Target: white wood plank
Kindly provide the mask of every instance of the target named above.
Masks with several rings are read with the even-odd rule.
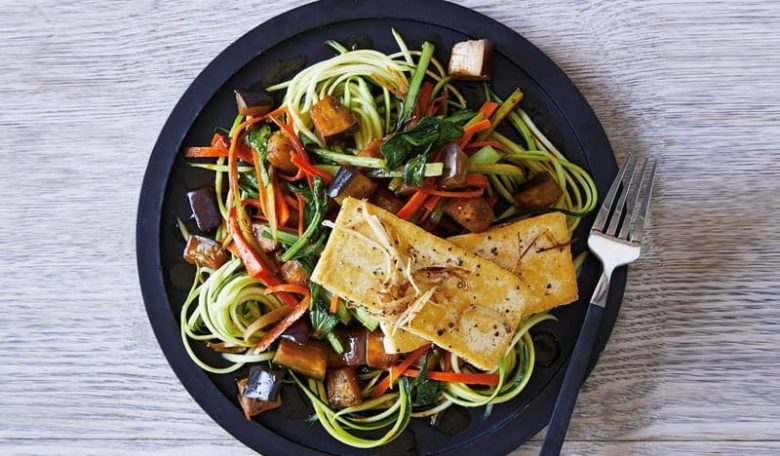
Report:
[[[495,0],[471,0],[462,2],[507,24],[534,42],[564,69],[592,104],[620,158],[630,151],[662,160],[645,256],[631,271],[625,302],[612,339],[578,403],[566,448],[572,454],[777,454],[780,431],[780,305],[780,166],[777,161],[780,94],[780,5],[775,1],[709,2],[675,0],[629,1],[527,1],[511,5]],[[0,27],[2,145],[0,151],[0,285],[5,292],[0,330],[0,453],[6,454],[249,453],[203,413],[178,384],[154,340],[144,312],[136,277],[133,230],[138,191],[151,147],[172,106],[199,71],[227,45],[259,23],[297,4],[293,1],[232,3],[168,1],[105,2],[86,0],[72,5],[58,2],[22,3],[3,0]],[[534,454],[538,438],[516,454]]]

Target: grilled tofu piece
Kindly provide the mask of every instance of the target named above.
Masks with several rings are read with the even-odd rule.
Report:
[[[310,115],[316,131],[322,141],[326,144],[330,144],[345,139],[353,134],[357,131],[358,127],[357,121],[348,109],[332,96],[326,96],[314,105],[310,110]]]
[[[536,297],[529,305],[526,312],[532,314],[545,311],[576,301],[578,297],[577,278],[569,246],[570,238],[567,227],[565,214],[560,213],[549,213],[491,229],[485,232],[468,234],[449,238],[447,240],[472,254],[491,261],[522,278],[530,293]],[[390,325],[382,322],[382,329],[385,334],[384,342],[385,350],[389,353],[406,353],[412,351],[429,342],[402,329],[390,334]]]
[[[190,234],[183,255],[183,259],[189,263],[207,267],[216,270],[230,259],[230,254],[218,242],[206,237]]]
[[[366,202],[348,198],[343,203],[333,232],[312,275],[312,280],[333,293],[363,306],[384,322],[399,326],[408,331],[454,353],[480,369],[489,370],[495,368],[508,346],[527,307],[533,305],[533,296],[519,277],[491,262],[477,257],[413,224]],[[402,270],[407,270],[420,290],[419,296],[403,276]]]
[[[483,80],[490,79],[491,73],[491,64],[493,48],[492,43],[484,39],[479,40],[472,40],[456,43],[452,49],[448,67],[449,76],[454,79],[477,80]]]
[[[354,369],[350,367],[328,370],[326,377],[326,384],[328,400],[329,404],[336,409],[340,409],[360,405],[362,401],[361,389],[356,375]]]

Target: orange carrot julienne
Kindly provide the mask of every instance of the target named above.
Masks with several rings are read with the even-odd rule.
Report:
[[[289,208],[285,200],[285,197],[283,189],[277,181],[274,186],[275,192],[275,196],[278,220],[278,226],[285,226],[290,219],[290,215]]]
[[[254,350],[254,354],[260,353],[268,349],[272,343],[278,339],[280,335],[299,319],[308,309],[310,300],[310,296],[307,294],[288,315],[269,331],[263,337]]]
[[[392,385],[398,377],[431,348],[431,344],[426,344],[410,354],[400,363],[396,366],[390,368],[387,376],[379,383],[376,386],[371,393],[372,398],[377,398],[383,395]]]
[[[333,180],[333,176],[324,171],[317,168],[313,165],[300,154],[291,154],[291,162],[297,166],[308,176],[319,176],[327,185]]]
[[[489,386],[495,386],[498,384],[499,378],[498,374],[480,373],[463,373],[453,372],[427,371],[426,374],[427,378],[437,381],[455,383],[473,384]],[[420,371],[416,369],[407,369],[403,374],[404,376],[413,377],[417,377]]]
[[[474,135],[490,128],[491,124],[489,120],[484,119],[469,126],[464,129],[464,133],[461,139],[458,143],[461,148],[464,148],[472,139]]]
[[[475,141],[470,143],[465,146],[466,149],[479,149],[486,146],[490,146],[500,150],[504,150],[504,145],[496,141]]]
[[[498,102],[490,101],[486,101],[480,108],[478,112],[481,112],[484,116],[485,119],[489,119],[492,116],[499,106]]]
[[[396,214],[400,218],[407,220],[411,219],[414,214],[418,211],[423,204],[427,196],[427,194],[421,190],[416,191],[406,203]]]
[[[424,206],[426,210],[431,212],[434,211],[437,205],[441,198],[441,196],[433,195],[432,196],[426,199],[423,205]]]
[[[298,284],[284,283],[280,283],[280,284],[267,287],[264,292],[264,294],[269,294],[281,292],[286,292],[299,294],[304,295],[308,295],[311,293],[307,287]]]
[[[330,313],[334,314],[337,312],[339,303],[339,298],[337,295],[333,294],[331,298],[329,312],[330,310]]]

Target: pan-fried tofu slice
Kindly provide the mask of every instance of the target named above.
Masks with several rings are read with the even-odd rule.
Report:
[[[549,213],[491,229],[485,232],[469,234],[447,238],[450,242],[477,256],[491,261],[521,277],[528,287],[529,292],[536,297],[527,308],[527,314],[539,313],[578,300],[577,278],[569,246],[570,238],[564,213]],[[403,353],[410,352],[428,342],[401,329],[390,335],[387,330],[389,324],[383,324],[382,328],[386,335],[384,341],[387,352]]]
[[[381,320],[432,342],[452,352],[478,368],[486,370],[494,369],[504,354],[528,306],[536,306],[535,298],[519,277],[491,262],[480,258],[392,214],[366,202],[347,197],[343,203],[330,238],[312,275],[312,280],[333,293],[363,306]]]

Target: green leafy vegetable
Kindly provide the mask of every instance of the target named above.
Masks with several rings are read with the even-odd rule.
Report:
[[[339,321],[337,315],[330,313],[328,307],[322,299],[317,299],[312,301],[313,303],[310,312],[310,319],[312,327],[312,335],[316,338],[322,338],[327,336],[335,327]]]
[[[380,149],[385,159],[385,167],[392,170],[404,163],[413,155],[428,155],[431,151],[459,138],[463,135],[463,129],[458,125],[448,121],[434,117],[423,117],[415,127],[405,132],[396,134],[384,143]]]
[[[378,321],[370,315],[369,315],[367,311],[360,307],[358,307],[351,310],[356,319],[366,328],[370,331],[376,330],[379,325]]]
[[[421,154],[411,159],[405,164],[403,172],[403,179],[406,184],[411,186],[420,187],[423,185],[425,169],[427,159],[427,155]]]
[[[259,128],[251,131],[246,140],[249,145],[257,151],[260,158],[260,162],[259,164],[264,186],[268,186],[270,181],[269,173],[266,164],[268,152],[267,151],[267,143],[271,133],[271,127],[265,124]]]
[[[442,386],[440,382],[432,381],[427,378],[427,369],[430,357],[433,356],[433,351],[429,349],[424,358],[418,375],[415,379],[412,386],[413,390],[412,395],[413,401],[413,405],[418,406],[427,406],[435,403],[438,395],[442,389]]]
[[[322,230],[321,224],[327,210],[327,197],[325,193],[325,187],[321,178],[315,176],[311,191],[304,189],[297,190],[304,195],[305,201],[305,214],[304,221],[307,227],[304,232],[295,243],[288,248],[281,256],[281,261],[288,261],[294,258],[302,249],[310,244],[312,239],[320,240],[314,236]]]

